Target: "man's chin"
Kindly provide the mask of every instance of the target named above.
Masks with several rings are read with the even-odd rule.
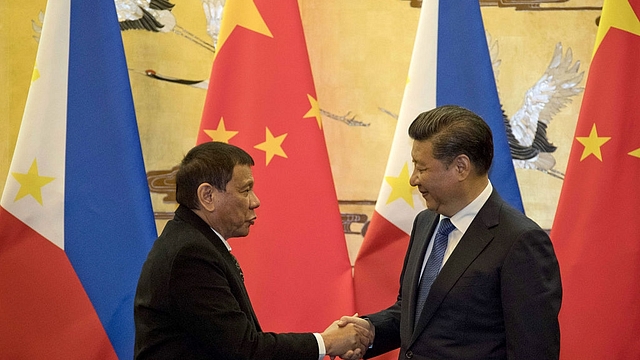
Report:
[[[437,212],[438,207],[437,204],[431,203],[433,202],[425,201],[427,209]]]
[[[249,229],[246,229],[246,231],[239,231],[232,237],[244,237],[248,236],[249,232]]]

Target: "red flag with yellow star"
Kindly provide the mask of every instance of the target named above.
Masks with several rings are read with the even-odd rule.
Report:
[[[559,203],[551,234],[560,264],[563,286],[563,302],[560,314],[561,338],[561,359],[640,359],[640,310],[640,223],[637,212],[640,207],[640,194],[638,183],[640,176],[640,61],[640,20],[640,0],[605,0],[592,61]]]
[[[263,329],[267,331],[321,331],[340,316],[354,313],[353,285],[349,258],[323,132],[321,118],[297,1],[293,0],[227,0],[223,13],[221,29],[197,142],[224,141],[242,148],[251,154],[256,163],[253,169],[256,193],[261,202],[257,212],[257,221],[246,238],[231,239],[230,243],[243,269],[249,294]]]

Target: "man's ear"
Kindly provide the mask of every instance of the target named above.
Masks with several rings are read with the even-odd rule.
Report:
[[[465,154],[461,154],[455,158],[452,164],[454,167],[459,180],[462,181],[468,177],[472,170],[471,162],[469,157]]]
[[[206,210],[210,212],[215,209],[215,203],[214,201],[216,193],[216,189],[208,183],[201,183],[197,189],[197,193],[198,201],[201,207],[201,209]]]

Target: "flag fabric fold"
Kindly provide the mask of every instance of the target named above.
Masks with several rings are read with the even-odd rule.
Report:
[[[132,358],[134,340],[133,299],[140,269],[156,233],[122,42],[113,1],[103,0],[89,2],[62,0],[48,2],[30,89],[16,146],[0,205],[0,277],[2,284],[0,300],[0,354],[6,358],[101,359]]]
[[[640,62],[637,55],[640,50],[640,0],[605,0],[597,34],[595,47],[563,184],[551,233],[560,266],[563,286],[563,301],[560,317],[562,359],[640,359],[640,313],[637,308],[640,301],[640,225],[637,214],[640,203],[637,184],[640,174],[640,106],[636,95],[640,90]]]
[[[214,61],[197,142],[222,141],[241,147],[252,155],[256,163],[253,169],[256,193],[262,204],[257,210],[257,220],[247,238],[230,239],[230,243],[243,269],[247,289],[264,331],[322,331],[333,321],[345,314],[352,315],[354,310],[351,269],[323,132],[319,105],[313,81],[297,0],[255,1],[228,0],[224,8],[217,50]]]
[[[479,114],[491,127],[494,139],[494,161],[490,173],[491,182],[500,195],[514,207],[524,211],[510,153],[479,5],[478,1],[466,0],[457,2],[429,0],[423,2],[411,60],[407,82],[384,178],[373,215],[355,264],[354,277],[356,297],[356,310],[361,314],[371,313],[387,307],[395,302],[398,294],[400,273],[414,217],[425,207],[421,194],[409,185],[412,163],[410,153],[412,144],[407,132],[409,126],[418,114],[440,105],[453,104],[467,108]]]

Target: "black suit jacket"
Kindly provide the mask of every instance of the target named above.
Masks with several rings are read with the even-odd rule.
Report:
[[[262,332],[239,272],[231,255],[220,239],[201,218],[188,208],[180,206],[176,211],[174,219],[168,222],[162,233],[153,246],[144,264],[138,284],[134,305],[134,315],[136,331],[135,348],[135,359],[303,359],[318,360],[318,344],[313,334],[279,334]]]
[[[426,248],[439,220],[439,215],[429,210],[420,212],[414,222],[408,250],[401,275],[400,291],[397,302],[386,310],[367,316],[376,327],[374,346],[365,354],[369,357],[400,347],[400,358],[429,359],[558,359],[560,337],[558,319],[562,293],[558,263],[549,237],[538,225],[505,203],[494,190],[490,197],[474,219],[433,283],[419,320],[414,323],[418,282]]]

